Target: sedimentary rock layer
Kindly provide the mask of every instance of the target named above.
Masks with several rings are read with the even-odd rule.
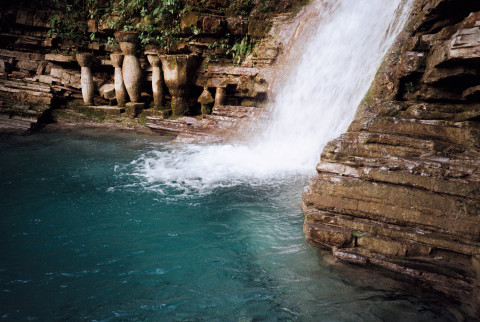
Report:
[[[380,69],[369,93],[358,110],[357,117],[345,134],[327,144],[323,151],[317,172],[303,192],[304,230],[307,240],[317,246],[330,249],[337,258],[355,263],[376,265],[427,282],[437,289],[464,299],[469,313],[478,314],[478,293],[480,241],[480,56],[480,3],[472,1],[456,1],[455,11],[453,1],[418,1],[410,22]]]

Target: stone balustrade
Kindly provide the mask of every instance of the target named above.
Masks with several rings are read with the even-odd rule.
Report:
[[[92,55],[85,53],[81,53],[76,55],[76,59],[81,67],[81,83],[83,100],[86,105],[94,105],[94,95],[95,89],[91,67],[92,63]]]

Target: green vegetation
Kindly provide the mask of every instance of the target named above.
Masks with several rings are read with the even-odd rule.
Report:
[[[253,47],[254,43],[253,43],[251,38],[247,36],[246,36],[239,41],[235,42],[231,48],[227,50],[227,54],[231,54],[233,59],[233,63],[234,65],[238,65],[242,63],[247,56],[251,54]]]
[[[57,8],[61,9],[62,13],[55,13],[50,18],[51,29],[49,30],[49,34],[56,37],[57,39],[61,41],[67,46],[73,46],[81,48],[84,48],[90,40],[90,36],[87,32],[87,20],[89,16],[89,12],[94,8],[96,0],[73,0],[66,3],[62,2],[59,0],[51,0],[52,4]]]
[[[358,247],[358,238],[360,238],[364,236],[365,234],[366,233],[352,232],[352,236],[354,237],[354,247]]]
[[[182,0],[159,0],[155,1],[143,0],[110,0],[106,2],[99,0],[76,0],[65,2],[58,0],[50,0],[54,7],[61,9],[61,13],[56,13],[50,17],[51,28],[49,33],[67,45],[73,46],[84,50],[87,43],[93,41],[97,36],[95,32],[88,32],[88,20],[92,20],[114,30],[123,31],[139,31],[142,45],[154,44],[160,47],[172,47],[180,36],[180,14],[184,11],[185,7]],[[113,37],[107,39],[109,46],[114,44]]]
[[[103,112],[98,110],[83,106],[78,106],[78,107],[76,110],[77,112],[82,114],[90,118],[94,118],[101,122],[106,120],[106,114]]]
[[[138,123],[141,125],[145,126],[147,122],[147,116],[143,111],[137,118]]]
[[[100,18],[100,23],[104,23],[111,28],[115,30],[130,31],[138,31],[140,34],[140,40],[142,45],[154,44],[160,47],[172,47],[180,37],[180,15],[184,9],[183,1],[179,0],[158,0],[154,1],[146,0],[121,0],[117,1],[111,0],[108,4]]]
[[[251,54],[258,39],[264,36],[270,25],[268,18],[277,13],[294,11],[309,0],[271,0],[261,1],[256,4],[254,0],[90,0],[38,0],[52,8],[53,13],[50,18],[51,28],[48,33],[59,41],[60,47],[52,49],[74,53],[80,51],[96,50],[102,45],[112,47],[116,45],[116,41],[113,36],[115,31],[138,31],[141,46],[140,51],[150,46],[168,53],[173,53],[188,49],[188,41],[205,36],[204,16],[210,14],[227,17],[234,16],[242,16],[249,23],[248,34],[235,33],[235,35],[227,33],[221,35],[207,48],[211,51],[206,54],[206,62],[218,61],[217,55],[226,56],[232,59],[234,65],[240,65],[247,56]]]
[[[180,114],[172,114],[167,118],[170,120],[176,120],[186,115],[182,114],[184,113]]]
[[[88,32],[88,20],[92,20],[100,25],[116,31],[138,31],[141,45],[146,46],[150,44],[168,50],[175,48],[179,41],[187,36],[181,33],[180,24],[182,14],[202,8],[212,8],[227,13],[242,15],[248,15],[253,7],[253,0],[218,1],[168,0],[110,0],[106,1],[98,0],[74,0],[70,1],[50,0],[50,4],[54,7],[60,9],[61,13],[55,13],[50,18],[51,27],[49,33],[67,46],[85,49],[87,44],[95,40],[97,36],[96,31]],[[238,46],[233,50],[236,59],[243,48]],[[201,30],[193,25],[192,30],[194,35],[200,34]],[[115,44],[113,37],[108,37],[107,44],[111,45]]]

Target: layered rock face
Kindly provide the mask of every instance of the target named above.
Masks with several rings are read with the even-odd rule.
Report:
[[[308,241],[317,246],[330,249],[337,258],[355,263],[376,265],[423,281],[444,292],[465,299],[466,309],[470,314],[478,314],[479,295],[478,295],[480,239],[480,3],[476,1],[418,1],[408,26],[384,62],[347,133],[328,143],[323,151],[316,175],[304,190],[302,207],[305,214],[304,232]]]

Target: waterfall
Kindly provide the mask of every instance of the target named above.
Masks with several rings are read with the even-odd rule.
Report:
[[[370,0],[366,1],[350,0],[328,0],[317,3],[319,15],[318,19],[320,23],[315,33],[307,40],[308,44],[300,61],[277,96],[273,114],[274,118],[257,143],[260,150],[265,150],[265,154],[274,159],[282,159],[286,168],[290,164],[299,169],[313,167],[326,143],[344,132],[353,119],[356,108],[366,93],[384,56],[392,45],[395,38],[403,27],[410,9],[410,4],[406,4],[399,0]]]
[[[366,93],[385,55],[404,26],[411,8],[413,0],[370,0],[366,1],[350,0],[316,0],[310,8],[319,12],[316,30],[308,40],[299,37],[292,46],[300,46],[305,42],[304,51],[298,62],[290,62],[294,65],[280,89],[275,90],[276,94],[270,110],[272,114],[269,124],[263,126],[250,141],[239,145],[177,146],[161,151],[153,149],[131,163],[135,168],[134,174],[143,178],[146,186],[161,189],[171,187],[186,191],[192,188],[196,191],[241,183],[260,184],[294,174],[312,173],[325,144],[345,131],[353,119],[357,107]]]

